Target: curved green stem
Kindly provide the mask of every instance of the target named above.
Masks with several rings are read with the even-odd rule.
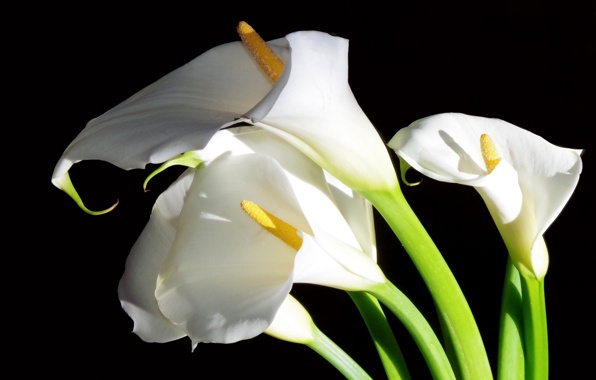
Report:
[[[434,379],[439,380],[447,379],[454,380],[455,376],[450,363],[441,344],[434,331],[428,322],[411,301],[397,288],[392,283],[387,280],[386,283],[375,286],[368,290],[373,295],[393,312],[409,332],[421,351],[424,358]]]
[[[338,346],[314,325],[312,326],[314,339],[311,341],[303,343],[312,349],[327,360],[331,364],[341,372],[347,379],[356,380],[363,380],[372,379],[349,355]]]
[[[446,329],[455,350],[462,379],[467,380],[475,380],[479,379],[488,380],[493,378],[485,348],[479,331],[469,306],[456,280],[441,254],[404,197],[398,185],[393,191],[379,192],[366,192],[362,194],[370,201],[385,219],[405,248],[426,284],[434,300],[440,314],[442,324]]]
[[[356,292],[352,291],[348,293],[359,310],[367,326],[375,345],[387,376],[388,380],[410,380],[411,378],[404,358],[384,313],[377,299],[365,292]]]
[[[500,321],[499,336],[498,359],[497,380],[525,380],[523,337],[524,338],[522,303],[522,292],[519,272],[515,267],[509,257],[507,264],[506,272],[503,290]]]
[[[526,361],[525,366],[526,380],[548,380],[548,339],[545,302],[544,285],[544,279],[540,280],[520,276],[521,278],[523,315],[524,319],[524,338]]]

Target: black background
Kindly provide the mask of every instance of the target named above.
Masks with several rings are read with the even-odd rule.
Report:
[[[572,199],[545,235],[552,259],[546,282],[552,380],[586,376],[593,367],[594,247],[593,136],[596,125],[596,25],[594,4],[587,1],[494,1],[368,2],[352,6],[294,3],[127,5],[89,2],[84,5],[35,5],[25,2],[1,3],[5,96],[3,115],[8,116],[5,163],[10,168],[4,180],[9,219],[9,246],[6,265],[9,335],[18,337],[10,354],[27,359],[21,373],[35,372],[84,378],[127,376],[144,377],[229,378],[254,376],[263,379],[294,378],[342,378],[334,368],[306,347],[279,341],[266,335],[231,345],[202,344],[192,353],[187,339],[165,344],[147,344],[131,333],[132,323],[120,307],[116,291],[127,253],[145,224],[155,198],[178,174],[174,170],[154,180],[151,193],[143,193],[141,185],[149,170],[124,171],[98,161],[75,165],[70,174],[90,208],[100,209],[119,199],[117,210],[105,216],[89,217],[49,182],[53,168],[65,148],[90,119],[102,113],[150,83],[216,45],[239,39],[234,26],[243,19],[269,40],[300,30],[319,30],[350,39],[350,83],[358,101],[385,140],[416,119],[440,112],[459,112],[503,119],[540,135],[556,145],[584,149],[584,172]],[[407,198],[449,263],[477,319],[491,362],[495,366],[501,288],[506,257],[505,248],[479,195],[471,188],[425,180],[421,186],[403,189]],[[377,380],[385,376],[358,314],[345,292],[313,286],[296,285],[292,293],[307,307],[318,326],[352,356]],[[412,264],[381,218],[377,222],[380,265],[391,280],[435,323],[432,303]],[[417,349],[397,320],[391,319],[415,380],[430,377]]]

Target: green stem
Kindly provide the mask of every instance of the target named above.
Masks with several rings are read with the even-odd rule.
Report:
[[[428,322],[411,301],[398,289],[391,282],[387,281],[386,283],[375,286],[368,290],[373,295],[381,302],[391,310],[402,323],[417,344],[432,374],[434,379],[439,380],[449,379],[454,380],[455,376],[450,363],[441,344],[434,331]]]
[[[377,299],[365,292],[356,292],[352,291],[348,293],[359,310],[367,326],[375,345],[387,376],[388,380],[410,380],[411,378],[404,358],[384,313]]]
[[[312,341],[304,343],[304,344],[312,349],[324,358],[344,375],[347,379],[356,380],[363,380],[372,379],[348,354],[339,347],[320,330],[313,325],[313,332],[314,338]]]
[[[488,380],[493,378],[485,348],[479,331],[469,306],[454,276],[434,243],[405,199],[398,184],[394,191],[380,192],[364,192],[363,194],[375,207],[385,219],[403,245],[426,284],[434,300],[442,319],[442,324],[446,329],[455,348],[462,379],[467,380],[475,380],[479,379]]]
[[[522,288],[522,302],[524,321],[524,338],[526,361],[525,370],[526,376],[526,380],[548,380],[548,339],[545,302],[544,285],[544,279],[540,280],[520,276]]]
[[[498,364],[497,375],[498,380],[524,380],[525,376],[524,361],[523,334],[522,292],[519,272],[515,267],[509,257],[507,264],[506,272],[503,290],[500,321],[499,336]]]
[[[440,324],[440,328],[442,333],[443,343],[445,350],[446,354],[450,361],[454,372],[458,378],[461,378],[461,368],[459,367],[459,363],[456,352],[457,350],[450,336],[449,331],[448,325],[444,319],[442,314],[439,312],[437,316]]]

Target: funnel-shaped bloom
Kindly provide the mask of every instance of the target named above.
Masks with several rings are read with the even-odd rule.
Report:
[[[220,129],[243,123],[256,125],[283,138],[345,184],[356,190],[392,189],[398,183],[386,148],[378,133],[359,106],[348,84],[348,41],[325,33],[309,31],[293,33],[268,43],[285,64],[280,78],[273,84],[240,41],[221,45],[206,52],[187,64],[168,74],[102,115],[90,121],[82,132],[69,145],[56,165],[52,178],[54,184],[77,198],[68,176],[69,167],[82,160],[104,160],[124,169],[143,168],[148,163],[160,163],[184,152],[203,149],[215,133]]]
[[[558,147],[536,135],[504,121],[455,113],[446,113],[423,118],[398,131],[388,144],[405,163],[425,175],[439,181],[457,183],[475,187],[484,200],[506,244],[512,260],[523,275],[542,279],[547,271],[549,258],[542,235],[560,213],[575,189],[582,169],[581,150]],[[481,145],[482,134],[485,139]]]
[[[300,282],[324,285],[346,290],[364,290],[386,280],[375,261],[374,231],[371,204],[328,175],[315,163],[291,145],[273,134],[255,127],[241,127],[217,132],[205,149],[195,153],[203,163],[196,168],[189,169],[158,198],[148,223],[129,255],[119,289],[122,305],[134,321],[134,331],[145,341],[164,342],[186,336],[190,337],[194,345],[200,342],[230,343],[254,337],[267,329],[286,300],[293,283]],[[247,199],[295,228],[302,243],[293,248],[262,227],[241,208],[241,203]],[[300,325],[301,317],[289,324],[286,307],[283,320],[273,324],[272,334],[290,339],[306,339],[310,326],[302,326],[303,331],[284,331],[284,326]]]

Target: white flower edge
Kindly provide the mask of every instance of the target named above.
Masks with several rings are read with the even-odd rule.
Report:
[[[544,233],[561,212],[576,188],[582,168],[581,154],[583,150],[565,148],[554,145],[539,136],[500,119],[487,118],[457,113],[444,113],[423,118],[398,131],[388,144],[404,162],[421,173],[435,180],[474,186],[482,196],[516,264],[523,274],[543,278],[548,266],[548,257],[542,237]],[[485,133],[491,137],[502,160],[490,175],[485,168],[479,141],[480,135]]]

